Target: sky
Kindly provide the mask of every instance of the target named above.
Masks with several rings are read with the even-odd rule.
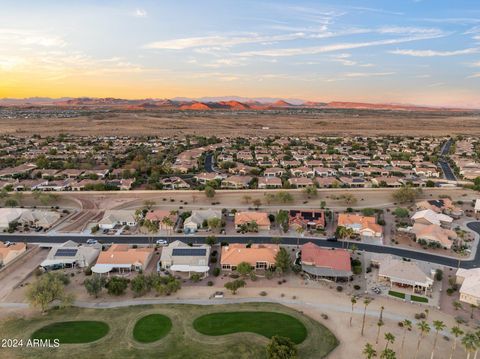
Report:
[[[161,1],[83,0],[59,1],[37,0],[0,0],[0,97],[84,97],[159,98],[216,96],[274,97],[295,98],[316,101],[355,101],[480,108],[480,2],[456,0],[334,1],[189,0]]]

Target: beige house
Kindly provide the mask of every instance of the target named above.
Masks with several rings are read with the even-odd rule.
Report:
[[[210,246],[206,245],[192,246],[177,240],[162,249],[161,258],[158,267],[164,269],[168,270],[174,273],[188,273],[188,277],[193,273],[201,273],[205,278],[208,274],[209,268]]]
[[[410,288],[412,293],[419,293],[427,295],[428,291],[431,290],[433,283],[433,279],[429,276],[419,267],[413,262],[395,259],[389,256],[385,256],[379,263],[378,279],[389,283],[391,287]]]
[[[459,301],[477,306],[480,306],[480,268],[466,269],[461,269],[461,268],[457,270],[456,277],[456,283],[461,285],[460,290],[460,296]]]

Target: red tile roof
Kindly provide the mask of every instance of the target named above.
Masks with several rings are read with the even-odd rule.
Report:
[[[330,268],[336,270],[347,271],[351,271],[350,253],[346,250],[340,249],[328,249],[322,248],[310,242],[302,246],[301,249],[302,254],[301,256],[303,264],[316,266],[317,267]]]

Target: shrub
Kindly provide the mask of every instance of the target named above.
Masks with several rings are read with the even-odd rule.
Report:
[[[324,320],[328,320],[328,318],[329,318],[327,314],[323,313],[322,312],[321,316]]]
[[[213,281],[208,281],[207,284],[209,286],[213,286],[214,282],[213,284]]]
[[[358,285],[354,285],[354,289],[356,290],[360,290],[361,287]]]
[[[91,276],[92,274],[92,272],[91,267],[86,267],[88,268],[85,268],[84,272],[85,276]]]
[[[260,294],[260,296],[267,296],[267,292],[266,291],[262,291],[258,294]]]
[[[342,292],[343,291],[343,287],[341,286],[337,286],[336,289],[338,292]]]
[[[200,281],[201,280],[201,276],[197,273],[193,273],[192,275],[191,273],[190,280],[195,283]]]
[[[440,281],[442,281],[443,277],[443,271],[441,269],[437,269],[435,273],[435,280]]]

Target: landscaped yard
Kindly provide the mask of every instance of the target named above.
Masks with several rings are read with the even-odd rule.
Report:
[[[58,322],[47,325],[34,332],[31,336],[32,339],[50,339],[52,342],[55,338],[59,340],[61,344],[67,344],[90,343],[103,338],[109,331],[109,327],[107,323],[99,321],[68,321],[64,322]]]
[[[424,303],[428,303],[428,298],[423,297],[421,296],[411,295],[411,297],[410,297],[412,301],[420,302]]]
[[[142,318],[137,321],[133,330],[133,337],[138,341],[144,343],[149,343],[154,342],[166,336],[170,332],[172,325],[170,318],[164,315],[160,314],[151,314]]]
[[[268,338],[277,335],[290,338],[294,342],[298,344],[304,341],[307,336],[307,330],[302,322],[295,318],[287,314],[271,312],[225,312],[223,313],[213,313],[202,316],[194,320],[193,325],[196,330],[205,335],[215,336],[243,332],[250,332],[262,335]]]
[[[287,335],[298,343],[299,358],[323,358],[338,345],[337,339],[327,328],[314,320],[290,308],[273,303],[246,303],[241,304],[206,306],[184,305],[162,305],[136,306],[112,309],[92,309],[70,308],[53,310],[46,315],[39,314],[33,317],[13,319],[0,322],[0,337],[26,339],[34,335],[39,337],[39,328],[44,332],[42,338],[51,338],[60,337],[60,347],[55,349],[21,348],[2,349],[2,358],[33,358],[39,359],[88,358],[94,353],[98,358],[132,358],[137,359],[162,358],[176,359],[185,358],[199,359],[224,358],[266,358],[267,336],[274,334]],[[64,322],[77,323],[86,321],[107,323],[107,334],[99,340],[98,329],[94,338],[90,338],[91,343],[70,345],[64,339],[72,341],[74,334],[85,339],[85,325],[80,325],[77,334],[72,332],[73,325],[65,329]],[[226,313],[228,333],[237,333],[228,335],[219,334],[218,324],[221,317],[208,315],[215,313]],[[195,317],[202,330],[206,331],[209,323],[213,325],[207,330],[216,330],[215,336],[200,334],[194,327]],[[250,319],[260,326],[258,331],[247,324]],[[165,317],[172,322],[169,329]],[[235,318],[237,323],[232,323]]]
[[[405,293],[394,291],[391,290],[387,293],[390,295],[401,299],[405,299]]]

